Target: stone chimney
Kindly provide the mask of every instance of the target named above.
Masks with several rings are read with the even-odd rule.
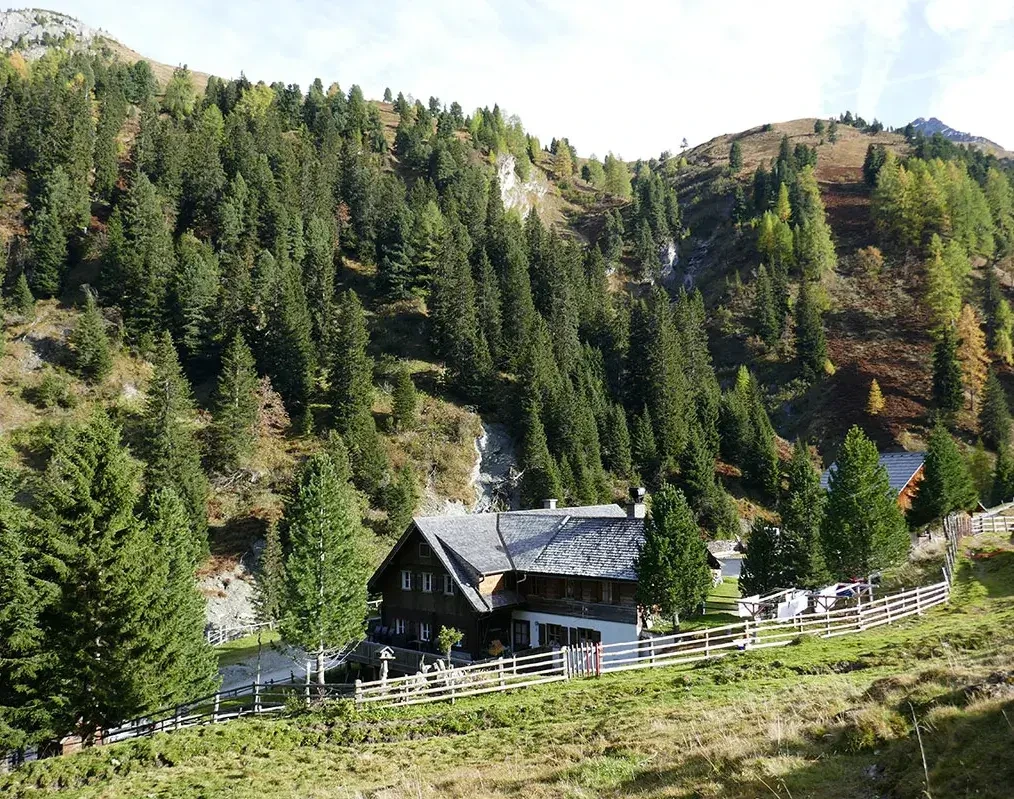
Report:
[[[553,498],[543,499],[543,509],[551,510],[557,508],[557,499]]]
[[[639,519],[643,519],[646,513],[645,498],[646,491],[644,487],[632,487],[630,491],[630,500],[627,506],[627,514],[629,518]]]

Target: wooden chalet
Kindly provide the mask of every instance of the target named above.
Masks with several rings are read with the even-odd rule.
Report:
[[[926,452],[892,452],[879,454],[879,463],[886,471],[891,489],[895,492],[899,506],[903,511],[907,511],[911,505],[919,484],[923,477]],[[829,486],[830,473],[836,468],[836,464],[832,464],[821,476],[821,485],[826,491]]]
[[[644,518],[643,489],[639,490],[626,510],[615,504],[559,509],[551,499],[539,510],[415,518],[369,581],[370,592],[382,594],[381,620],[370,633],[375,641],[432,652],[440,626],[453,627],[465,633],[459,649],[477,660],[499,652],[501,648],[515,651],[541,646],[571,645],[582,642],[608,642],[635,640],[641,631],[641,619],[636,601],[635,561],[643,535]]]

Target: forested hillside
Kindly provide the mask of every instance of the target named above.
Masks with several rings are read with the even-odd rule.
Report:
[[[562,132],[545,146],[496,105],[467,111],[454,101],[409,99],[392,86],[381,100],[368,100],[358,86],[266,84],[212,77],[198,83],[185,67],[161,78],[125,49],[80,47],[61,39],[33,61],[15,49],[0,61],[0,282],[3,288],[0,522],[0,619],[12,652],[0,654],[12,690],[0,689],[0,733],[16,746],[77,726],[86,736],[129,715],[199,693],[214,681],[214,668],[200,639],[205,617],[192,581],[267,538],[261,614],[276,619],[313,570],[294,554],[309,537],[311,499],[333,507],[348,545],[328,567],[359,579],[418,510],[474,502],[472,475],[480,420],[502,422],[517,442],[520,504],[613,502],[633,483],[679,485],[704,535],[732,539],[754,518],[784,521],[813,495],[814,453],[829,461],[857,422],[882,446],[916,446],[938,420],[971,450],[970,467],[981,497],[1014,495],[1004,383],[1010,376],[1013,319],[1006,295],[1014,230],[1009,164],[942,140],[891,132],[853,116],[770,125],[651,160],[581,157]],[[820,519],[797,512],[794,532],[814,550]],[[862,466],[877,454],[857,431],[843,450]],[[974,502],[958,491],[931,517]],[[292,641],[325,636],[289,620]],[[840,561],[838,577],[871,563]],[[301,574],[281,574],[284,559]]]

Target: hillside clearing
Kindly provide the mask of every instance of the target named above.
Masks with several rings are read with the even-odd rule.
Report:
[[[194,795],[352,797],[554,797],[561,796],[732,797],[923,796],[925,786],[911,719],[913,710],[920,723],[933,795],[1003,797],[1014,774],[1014,763],[1006,754],[1014,740],[1014,690],[1014,555],[1010,545],[989,537],[976,541],[960,568],[953,605],[888,629],[829,641],[808,639],[793,646],[685,668],[621,674],[444,706],[358,713],[343,704],[275,720],[244,721],[173,734],[33,764],[6,778],[10,796],[35,796],[60,786],[70,796],[114,798],[140,796],[178,797]]]

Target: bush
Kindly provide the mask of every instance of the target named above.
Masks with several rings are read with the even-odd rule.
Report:
[[[46,367],[40,382],[37,386],[25,390],[25,398],[39,409],[51,409],[56,407],[67,408],[75,407],[75,398],[70,390],[70,382],[68,378],[50,367]]]

